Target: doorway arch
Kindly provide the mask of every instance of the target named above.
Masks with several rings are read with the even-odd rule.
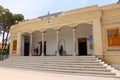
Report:
[[[93,55],[93,49],[94,51],[93,46],[93,36],[92,25],[85,23],[83,23],[76,26],[76,50],[77,48],[76,52],[77,50],[77,55],[79,56],[83,56],[81,55],[85,56],[89,55]]]

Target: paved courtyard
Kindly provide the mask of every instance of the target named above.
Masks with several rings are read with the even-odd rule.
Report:
[[[0,80],[120,80],[120,79],[116,78],[112,78],[100,77],[84,76],[69,75],[60,74],[56,74],[43,72],[31,71],[27,70],[13,69],[4,68],[0,68]]]

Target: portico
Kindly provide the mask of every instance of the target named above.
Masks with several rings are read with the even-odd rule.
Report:
[[[39,55],[37,56],[58,56],[60,55],[59,50],[60,46],[63,45],[63,52],[64,52],[63,56],[82,56],[82,55],[86,56],[91,55],[95,55],[94,49],[95,43],[94,41],[97,40],[92,36],[94,35],[93,28],[93,23],[89,21],[89,23],[83,23],[72,25],[59,27],[58,29],[53,28],[49,28],[42,31],[41,30],[37,30],[19,33],[20,34],[18,38],[20,40],[22,40],[18,43],[22,45],[21,46],[17,46],[19,50],[18,50],[20,54],[18,55],[27,56],[32,56],[36,54],[34,51],[34,48],[38,47],[39,50],[37,54]],[[84,46],[84,47],[83,49],[79,47],[82,45]],[[85,41],[83,40],[80,41],[80,39],[85,39]],[[84,49],[85,48],[86,48],[86,50]]]

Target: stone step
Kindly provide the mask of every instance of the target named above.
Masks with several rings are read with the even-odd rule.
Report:
[[[108,73],[110,73],[110,70],[100,69],[90,69],[86,68],[76,69],[71,68],[71,69],[66,68],[62,68],[58,67],[60,68],[54,67],[42,67],[38,66],[40,67],[33,66],[35,67],[31,66],[26,66],[18,65],[17,67],[17,65],[13,67],[14,66],[8,65],[10,66],[5,66],[7,67],[18,68],[29,69],[29,68],[34,70],[38,69],[36,70],[51,70],[55,71],[53,70],[60,71],[67,71],[65,70],[69,71],[73,71],[74,73],[77,72],[77,73],[82,71],[83,72],[87,71],[88,72],[94,73],[95,72],[100,73],[98,72],[103,73],[101,72],[105,73],[103,72]]]
[[[104,76],[115,77],[115,73],[107,72],[97,71],[93,70],[91,71],[87,71],[73,70],[60,69],[52,68],[53,69],[47,68],[42,68],[30,67],[18,66],[14,66],[14,68],[18,68],[22,69],[20,68],[26,69],[30,69],[40,71],[47,71],[54,72],[65,73],[78,75],[81,74],[87,74],[99,76]]]
[[[67,61],[66,60],[62,61],[64,60],[60,61],[55,60],[57,61],[45,60],[41,61],[43,60],[27,60],[21,61],[23,60],[18,60],[14,61],[12,60],[10,61],[3,61],[6,62],[40,62],[38,63],[47,62],[60,62],[67,63],[65,62],[76,63],[82,63],[86,62],[97,63],[95,62],[99,63],[101,61],[97,60],[93,60],[89,61],[91,60],[87,61],[81,60],[82,61],[77,60],[79,61],[75,60],[77,61],[72,60],[74,61],[71,60]]]
[[[47,58],[49,57],[45,58],[47,57],[40,58],[42,57],[21,57],[13,58],[15,57],[11,58],[13,57],[10,58],[11,60],[14,59],[12,60],[16,59],[20,59],[24,60],[25,59],[29,60],[30,59],[35,59],[46,60],[50,59],[48,60],[56,60],[54,59],[61,60],[73,60],[71,59],[75,60],[79,60],[77,59],[83,60],[81,59],[86,60],[95,60],[96,58],[89,57],[91,58],[87,57],[74,57],[76,58],[72,57],[64,57],[66,58],[62,57],[55,57]]]
[[[14,66],[18,66],[19,67],[19,66],[23,66],[23,67],[36,67],[37,68],[39,67],[39,68],[53,68],[54,69],[54,68],[57,68],[57,69],[71,69],[71,70],[95,70],[95,71],[98,70],[98,71],[111,71],[105,68],[93,68],[91,67],[90,69],[89,67],[66,67],[66,66],[62,66],[62,67],[61,66],[49,66],[49,65],[47,66],[46,65],[27,65],[27,64],[24,65],[24,64],[16,64],[16,65],[14,65]],[[11,66],[11,65],[6,65],[6,66]],[[13,66],[13,65],[12,66]]]
[[[69,59],[30,59],[24,58],[26,59],[16,59],[17,61],[21,60],[19,61],[23,61],[27,60],[27,61],[31,60],[35,60],[40,61],[38,60],[43,61],[48,61],[46,60],[55,61],[82,61],[80,60],[85,61],[93,61],[98,59],[94,58],[96,59],[71,59],[73,58]],[[15,60],[15,59],[9,59],[5,60],[8,61]]]
[[[102,65],[104,64],[99,60],[97,60],[99,59],[94,57],[96,56],[29,56],[31,57],[25,56],[26,57],[21,56],[19,57],[11,57],[8,59],[2,62],[0,62],[0,66],[6,67],[17,68],[24,69],[28,69],[40,71],[44,71],[53,72],[62,73],[73,74],[77,75],[82,74],[102,76],[107,76],[111,77],[109,76],[115,77],[115,73],[112,73],[110,69],[107,69],[107,67]]]
[[[24,59],[22,58],[41,58],[39,59],[45,58],[43,59],[48,58],[50,59],[51,57],[52,59],[54,58],[58,59],[59,58],[65,58],[63,59],[70,58],[95,58],[95,56],[13,56],[8,58],[12,59],[10,58],[14,59],[12,58],[18,58],[16,59],[20,58]]]
[[[8,59],[5,60],[9,60],[15,60],[13,59],[20,60],[97,60],[97,58],[65,58],[67,59],[61,58],[57,58],[59,59],[55,58],[42,58],[44,59],[38,58],[22,58],[24,59],[20,58],[12,58]]]
[[[47,63],[99,63],[101,61],[39,61],[41,60],[37,61],[38,60],[30,61],[24,61],[18,60],[20,61],[15,61],[14,62],[15,62],[18,63],[44,63],[42,62]],[[6,62],[12,63],[13,61],[9,61]]]
[[[42,62],[44,63],[40,63],[38,64],[45,65],[53,64],[56,65],[87,65],[85,66],[91,65],[95,66],[96,65],[102,66],[104,64],[96,63],[57,63],[45,62],[47,63]],[[9,63],[3,63],[6,64],[10,64],[8,65],[12,64],[10,65],[18,64],[22,64],[20,63],[25,64],[30,64],[35,65],[33,64],[37,64],[39,63],[35,63],[29,62],[30,63],[18,62],[11,63],[7,62]]]
[[[88,66],[84,65],[65,65],[51,64],[39,64],[41,63],[37,64],[39,63],[33,63],[35,64],[30,63],[22,64],[24,63],[21,64],[17,63],[19,64],[11,63],[2,63],[4,64],[0,64],[0,66],[5,65],[30,65],[41,66],[45,66],[58,67],[68,67],[72,68],[70,67],[79,68],[106,68],[104,69],[108,68],[105,66],[93,65],[95,66],[91,65],[86,65]]]

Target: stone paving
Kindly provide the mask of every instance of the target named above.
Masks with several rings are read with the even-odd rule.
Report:
[[[116,69],[120,71],[120,64],[113,64],[112,66]]]
[[[31,71],[23,69],[25,70],[16,69],[4,68],[2,68],[1,66],[0,71],[0,80],[120,80],[120,78],[114,78],[100,77],[87,76],[83,76],[71,75],[58,74],[43,72]]]

